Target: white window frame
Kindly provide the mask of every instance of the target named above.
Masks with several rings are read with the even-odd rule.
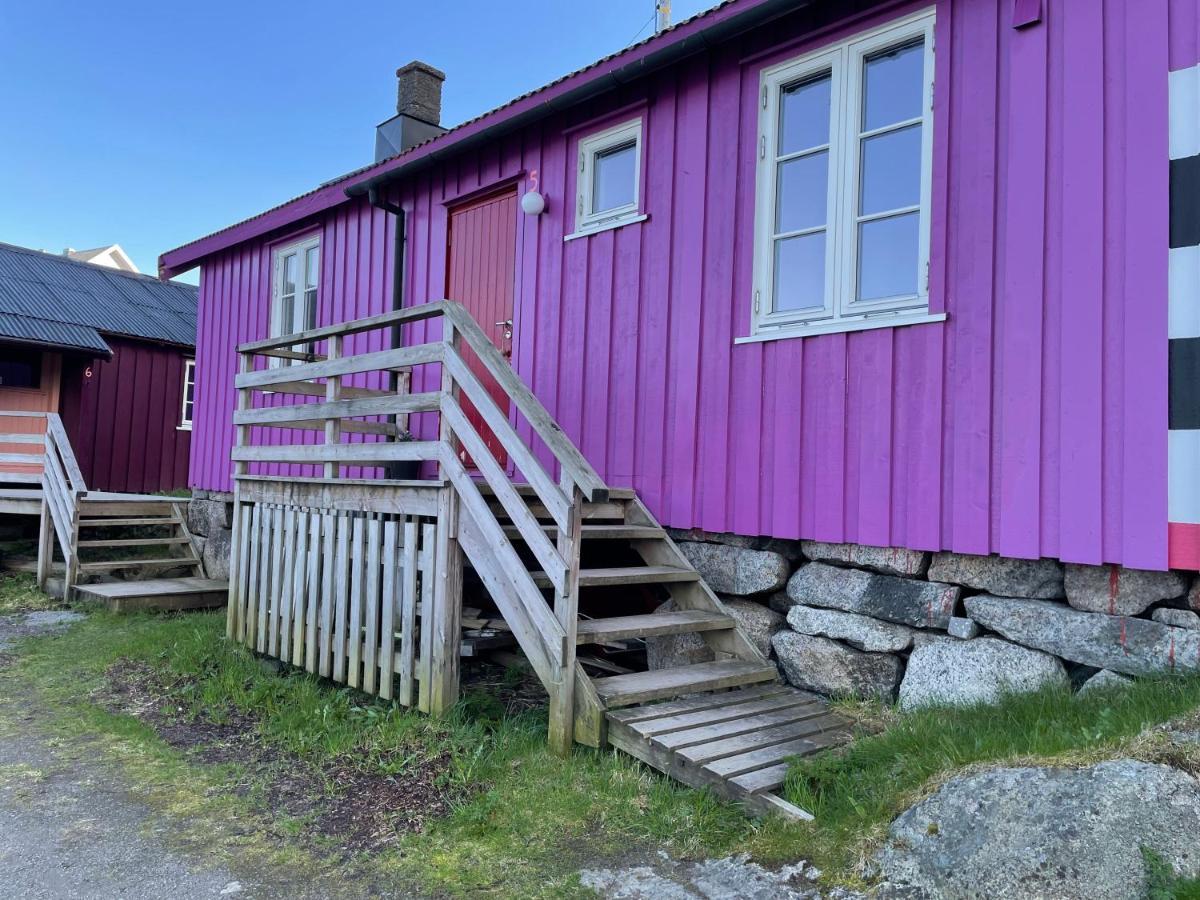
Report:
[[[185,360],[181,407],[180,430],[192,430],[195,410],[195,370],[196,364],[194,359]],[[188,390],[189,384],[192,388],[192,415],[188,416]]]
[[[762,70],[760,80],[759,139],[757,157],[752,334],[739,342],[858,330],[944,320],[946,315],[929,313],[929,268],[933,143],[934,10],[929,8],[839,43]],[[817,309],[773,311],[773,298],[777,163],[785,157],[777,153],[781,94],[784,87],[827,72],[831,77],[831,109],[828,180],[824,306]],[[921,170],[919,205],[919,232],[917,294],[874,301],[857,301],[858,225],[862,221],[901,214],[898,209],[874,216],[858,216],[859,182],[859,150],[861,138],[921,123],[922,127]],[[871,131],[860,131],[865,58],[920,38],[924,44],[924,72],[922,116]],[[821,149],[809,148],[798,156]]]
[[[643,119],[638,117],[580,139],[578,147],[575,233],[567,239],[612,228],[635,221],[642,221],[647,217],[640,215],[643,142]],[[632,202],[616,208],[600,211],[593,211],[595,159],[604,152],[634,142],[635,155],[633,197]]]
[[[313,307],[314,325],[320,300],[320,271],[322,267],[320,256],[320,235],[313,236],[272,249],[272,279],[269,336],[275,337],[307,330],[310,326],[306,323],[304,328],[296,328],[297,319],[303,306],[302,302],[305,291],[305,262],[308,251],[315,248],[318,255],[318,266],[317,297]],[[292,322],[285,324],[283,306],[283,259],[292,254],[297,255],[297,288],[293,304]],[[297,362],[272,357],[271,366],[278,366]],[[309,345],[297,344],[289,348],[296,352],[309,352]]]

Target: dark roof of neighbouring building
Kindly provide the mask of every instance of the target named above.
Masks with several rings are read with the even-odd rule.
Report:
[[[104,335],[124,336],[191,347],[196,343],[198,289],[194,286],[127,272],[0,242],[0,340],[59,347],[108,355],[111,351],[104,339]]]

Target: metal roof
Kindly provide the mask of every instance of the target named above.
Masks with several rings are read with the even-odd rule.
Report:
[[[814,0],[724,0],[662,31],[522,95],[408,149],[399,155],[348,172],[284,203],[164,253],[159,258],[160,275],[173,275],[190,269],[206,256],[346,201],[349,195],[365,192],[366,188],[419,162],[434,159],[438,154],[463,150],[471,138],[488,139],[507,126],[549,114],[579,100],[571,94],[600,93],[706,47],[716,41],[808,4]]]
[[[0,339],[60,346],[109,354],[109,349],[101,335],[120,335],[187,346],[195,346],[198,292],[196,287],[105,267],[0,242]]]

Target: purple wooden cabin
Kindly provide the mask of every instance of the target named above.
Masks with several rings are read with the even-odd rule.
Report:
[[[1144,568],[1200,568],[1200,242],[1200,156],[1200,5],[1193,0],[937,0],[933,3],[733,0],[449,131],[436,121],[442,75],[420,64],[401,71],[401,115],[379,127],[380,161],[252,218],[162,255],[162,277],[201,267],[200,327],[190,486],[207,491],[229,491],[237,344],[450,297],[465,303],[608,484],[633,487],[665,525],[685,529]],[[419,322],[403,339],[426,340]]]

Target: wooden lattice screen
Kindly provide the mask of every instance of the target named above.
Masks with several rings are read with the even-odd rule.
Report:
[[[432,608],[436,522],[428,517],[300,507],[265,503],[242,503],[238,505],[235,537],[237,554],[231,600],[235,607],[235,638],[256,651],[383,698],[428,710],[429,618],[421,618],[421,607]]]

